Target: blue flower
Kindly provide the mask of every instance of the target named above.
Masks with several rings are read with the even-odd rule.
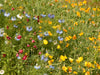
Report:
[[[0,12],[1,15],[1,12],[5,12],[5,10],[1,9]]]
[[[41,60],[44,60],[44,55],[42,55],[41,58]]]
[[[54,18],[56,16],[54,15],[48,14],[49,19],[50,18]]]
[[[59,23],[64,23],[65,22],[64,19],[62,20],[58,20]]]
[[[29,18],[31,17],[27,14],[24,15],[28,18]]]
[[[45,63],[47,60],[48,62],[48,58],[44,58]]]
[[[17,27],[19,26],[15,25],[12,27],[19,28]]]
[[[10,13],[6,13],[5,11],[4,16],[8,17],[9,15],[10,17]]]
[[[34,16],[33,18],[34,20],[38,20],[38,18]]]
[[[31,32],[33,28],[28,26],[27,25],[26,30],[30,32],[30,30]]]
[[[53,69],[54,69],[54,66],[50,65],[49,67]]]
[[[46,17],[46,15],[42,14],[41,15],[42,17]]]
[[[37,37],[39,40],[42,40],[42,36],[41,38],[39,34]]]
[[[1,28],[0,31],[0,37],[3,37],[4,29],[5,28]]]
[[[17,59],[21,59],[20,55],[19,57],[18,55]]]
[[[63,37],[62,39],[59,35],[58,38],[58,40],[61,41],[63,41]]]
[[[46,56],[46,59],[44,55],[42,55],[41,58],[42,61],[43,59],[45,62],[49,60],[48,59]]]
[[[33,67],[36,69],[40,69],[40,65],[39,67],[36,63],[36,66]]]
[[[11,20],[14,21],[16,20],[16,17],[11,17]]]
[[[60,34],[62,34],[64,32],[62,31],[57,30],[56,32]]]
[[[46,36],[49,36],[48,32],[44,32],[45,37]]]

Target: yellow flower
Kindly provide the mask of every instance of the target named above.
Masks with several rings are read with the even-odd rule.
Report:
[[[48,57],[49,55],[50,54],[46,53],[45,56]]]
[[[75,74],[79,74],[75,71],[73,73]]]
[[[70,57],[69,60],[72,64],[73,60],[72,57],[71,59]]]
[[[74,26],[79,24],[76,22],[75,21]]]
[[[85,0],[83,2],[83,4],[86,4],[88,2]]]
[[[61,55],[60,58],[60,60],[64,61],[68,58],[65,56]]]
[[[48,43],[48,42],[45,38],[45,40],[43,40],[43,42],[46,46]]]
[[[83,69],[83,73],[86,72],[84,68]]]
[[[91,62],[85,62],[85,66],[89,68],[92,66]]]
[[[58,28],[56,26],[52,26],[53,30],[54,29]]]
[[[81,17],[80,12],[77,11],[77,16],[80,17]]]
[[[68,66],[68,70],[70,74],[72,71],[72,67]]]
[[[48,64],[51,65],[54,61],[54,59],[50,60],[49,59]]]
[[[94,38],[93,37],[89,37],[90,42],[91,41],[94,41]]]
[[[83,34],[83,32],[82,32],[78,35],[82,36]]]
[[[52,34],[49,30],[48,33],[51,37],[52,35]]]
[[[90,75],[90,72],[88,71],[84,74],[86,75]]]
[[[94,11],[96,11],[96,8],[91,9]]]
[[[67,68],[68,69],[66,66],[62,66],[62,70],[65,72],[67,72]]]
[[[54,57],[50,55],[49,54],[49,58],[52,59]]]
[[[57,45],[57,49],[60,49],[62,47],[59,45]]]
[[[69,45],[69,43],[67,43],[66,46],[67,48]]]
[[[71,39],[69,37],[65,37],[65,41],[69,41]]]
[[[78,57],[78,59],[76,59],[76,62],[79,63],[83,60],[83,57]]]

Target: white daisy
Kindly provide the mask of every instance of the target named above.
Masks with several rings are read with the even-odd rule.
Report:
[[[23,17],[23,16],[19,14],[18,13],[17,18],[22,19]]]
[[[4,74],[4,70],[0,70],[0,74]]]

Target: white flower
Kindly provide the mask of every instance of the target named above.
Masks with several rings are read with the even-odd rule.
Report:
[[[4,6],[2,5],[4,4],[0,4],[0,7]]]
[[[0,31],[0,37],[2,37],[4,32],[4,28],[1,28]]]
[[[16,17],[11,17],[11,20],[14,21],[16,20]]]
[[[39,67],[37,63],[36,66],[33,67],[36,69],[40,69],[40,65]]]
[[[18,13],[17,18],[22,19],[23,17],[23,16],[19,14]]]
[[[4,74],[4,70],[0,70],[0,74]]]

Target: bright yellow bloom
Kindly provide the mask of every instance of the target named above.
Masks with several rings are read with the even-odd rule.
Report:
[[[89,68],[92,66],[91,62],[85,62],[85,66]]]
[[[69,60],[72,64],[73,60],[72,57],[71,59],[70,57]]]
[[[45,38],[45,40],[43,40],[43,42],[46,46],[48,43],[48,42]]]
[[[83,73],[86,72],[84,68],[83,69]]]
[[[88,2],[85,0],[83,2],[83,4],[86,4]]]
[[[96,11],[96,8],[91,9],[94,11]]]
[[[71,39],[69,37],[65,37],[65,41],[69,41]]]
[[[79,33],[80,36],[84,35],[83,34],[83,32]]]
[[[74,74],[78,74],[75,70],[73,73]]]
[[[90,72],[88,71],[84,74],[86,75],[90,75]]]
[[[62,70],[65,72],[67,72],[67,68],[68,69],[66,66],[62,66]]]
[[[60,60],[64,61],[68,58],[65,56],[61,55],[60,58]]]
[[[52,34],[49,30],[48,33],[51,37],[52,35]]]
[[[72,67],[68,66],[68,70],[70,74],[72,71]]]
[[[54,57],[50,55],[49,54],[49,58],[52,59]]]
[[[80,12],[77,11],[77,16],[80,17],[81,17]]]
[[[49,55],[50,54],[46,53],[45,56],[48,57]]]
[[[62,47],[59,45],[57,45],[57,49],[60,49]]]
[[[78,57],[78,59],[76,59],[76,62],[79,63],[82,61],[83,61],[83,57]]]
[[[52,26],[53,30],[54,29],[58,28],[56,26]]]

